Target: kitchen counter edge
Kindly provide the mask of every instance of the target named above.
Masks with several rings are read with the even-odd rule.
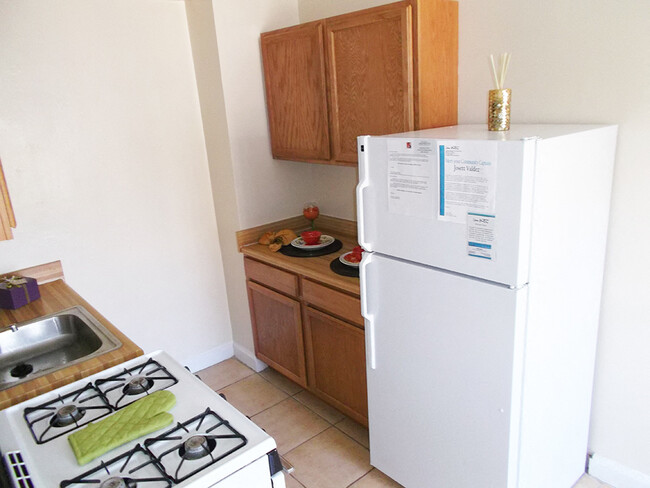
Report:
[[[298,233],[305,228],[306,220],[301,216],[272,223],[238,232],[238,244],[243,255],[321,283],[349,293],[359,297],[360,293],[359,278],[342,276],[335,273],[330,269],[330,264],[333,259],[337,259],[340,255],[350,251],[357,245],[356,230],[356,222],[322,215],[317,222],[319,230],[340,240],[343,245],[342,249],[334,253],[318,257],[302,258],[287,256],[279,252],[271,252],[267,246],[256,244],[257,240],[262,233],[268,230],[276,231],[282,228],[291,228]]]
[[[106,319],[93,307],[79,295],[62,280],[56,280],[39,286],[41,298],[25,306],[15,310],[0,310],[0,330],[14,323],[18,323],[61,311],[80,304],[105,327],[119,339],[122,344],[120,348],[88,360],[18,385],[0,392],[0,410],[73,382],[143,354],[142,349],[133,342]]]

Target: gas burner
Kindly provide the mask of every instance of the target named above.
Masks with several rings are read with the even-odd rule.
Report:
[[[180,483],[204,469],[230,455],[247,444],[247,439],[235,429],[225,420],[208,408],[202,413],[182,423],[155,438],[145,439],[144,446],[159,463],[174,483]]]
[[[126,385],[123,387],[122,392],[128,395],[139,395],[147,391],[153,387],[154,381],[148,378],[141,376],[137,376],[132,379],[128,381]]]
[[[172,484],[155,460],[138,444],[130,451],[106,461],[102,461],[94,468],[73,479],[61,481],[60,488],[65,488],[69,487],[78,488],[86,487],[90,484],[95,485],[99,488],[170,488]]]
[[[34,407],[28,407],[24,409],[23,416],[37,444],[45,443],[70,432],[107,415],[113,411],[101,394],[92,384],[88,383],[85,387],[80,388],[64,395],[59,395],[48,401]]]
[[[100,484],[100,488],[136,488],[138,483],[133,482],[133,480],[127,478],[117,477],[112,477],[107,479]]]
[[[213,451],[217,444],[217,442],[212,438],[207,438],[202,435],[196,435],[187,439],[179,449],[179,455],[188,460],[196,460],[208,455]]]
[[[50,417],[50,424],[54,427],[65,427],[79,421],[85,414],[85,409],[73,404],[65,405],[58,409],[55,414]]]
[[[125,369],[121,372],[110,377],[96,380],[95,385],[104,395],[112,407],[116,409],[120,409],[147,395],[156,391],[166,389],[176,384],[178,381],[168,370],[156,361],[151,358],[129,369]]]

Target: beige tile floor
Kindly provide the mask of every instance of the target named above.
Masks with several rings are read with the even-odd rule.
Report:
[[[292,466],[294,470],[287,478],[287,488],[388,488],[401,486],[369,464],[369,446],[367,429],[339,412],[270,368],[258,374],[234,358],[233,358],[199,372],[201,379],[216,391],[225,394],[229,402],[249,417],[275,439],[284,462]],[[586,475],[573,488],[611,488]]]

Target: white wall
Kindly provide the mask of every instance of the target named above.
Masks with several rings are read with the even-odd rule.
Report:
[[[598,454],[632,469],[650,475],[650,353],[650,308],[647,304],[650,293],[650,256],[642,245],[650,239],[648,188],[650,184],[650,166],[645,145],[650,129],[650,63],[648,59],[650,40],[650,2],[633,0],[539,2],[530,0],[460,0],[459,123],[483,123],[486,119],[487,91],[492,88],[487,56],[491,53],[512,52],[512,60],[506,84],[513,89],[512,123],[538,122],[557,123],[573,122],[614,123],[620,126],[613,195],[592,415],[590,448]],[[378,0],[299,0],[300,18],[302,22],[390,2]]]
[[[598,454],[650,476],[650,353],[650,309],[647,298],[650,294],[650,278],[644,270],[650,270],[650,254],[636,251],[639,244],[650,239],[650,228],[645,217],[650,211],[650,201],[647,197],[650,175],[645,138],[650,131],[650,64],[647,59],[650,42],[650,3],[631,0],[541,2],[460,0],[459,118],[463,122],[483,122],[486,109],[486,91],[490,86],[486,55],[506,51],[513,52],[508,79],[513,92],[513,122],[591,122],[620,124],[611,213],[590,435],[590,448]]]
[[[0,150],[18,224],[13,241],[0,242],[0,273],[61,258],[68,283],[122,331],[147,351],[161,347],[193,367],[212,363],[232,349],[231,336],[215,215],[212,199],[184,3],[161,0],[0,0]]]
[[[317,200],[323,213],[353,219],[355,215],[353,201],[356,173],[354,169],[344,168],[345,178],[343,184],[338,172],[328,172],[331,168],[308,164],[275,160],[271,156],[260,48],[260,33],[298,24],[297,0],[247,0],[243,3],[231,1],[187,0],[186,4],[197,76],[208,155],[219,228],[223,234],[222,249],[227,280],[228,298],[236,355],[253,367],[260,366],[253,359],[253,342],[243,268],[243,258],[234,245],[234,233],[239,230],[299,215],[304,202]],[[214,100],[217,91],[222,92],[222,99]],[[212,72],[215,66],[221,67],[219,73]],[[212,25],[207,24],[206,18],[212,19]]]
[[[219,56],[233,163],[235,185],[240,221],[243,229],[300,214],[303,200],[309,200],[312,166],[299,163],[274,160],[271,155],[269,133],[266,115],[260,47],[260,33],[298,23],[296,0],[247,0],[243,3],[235,1],[213,1],[214,17],[219,49]]]

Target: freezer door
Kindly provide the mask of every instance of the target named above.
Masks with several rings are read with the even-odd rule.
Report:
[[[359,242],[365,249],[512,286],[520,286],[528,282],[528,269],[531,227],[533,180],[536,151],[536,139],[500,141],[494,140],[473,141],[411,138],[402,136],[359,137],[359,183],[357,189],[357,213]]]
[[[407,487],[516,488],[522,367],[526,293],[526,287],[517,290],[370,253],[364,257],[361,268],[362,312],[365,318],[371,464]]]

